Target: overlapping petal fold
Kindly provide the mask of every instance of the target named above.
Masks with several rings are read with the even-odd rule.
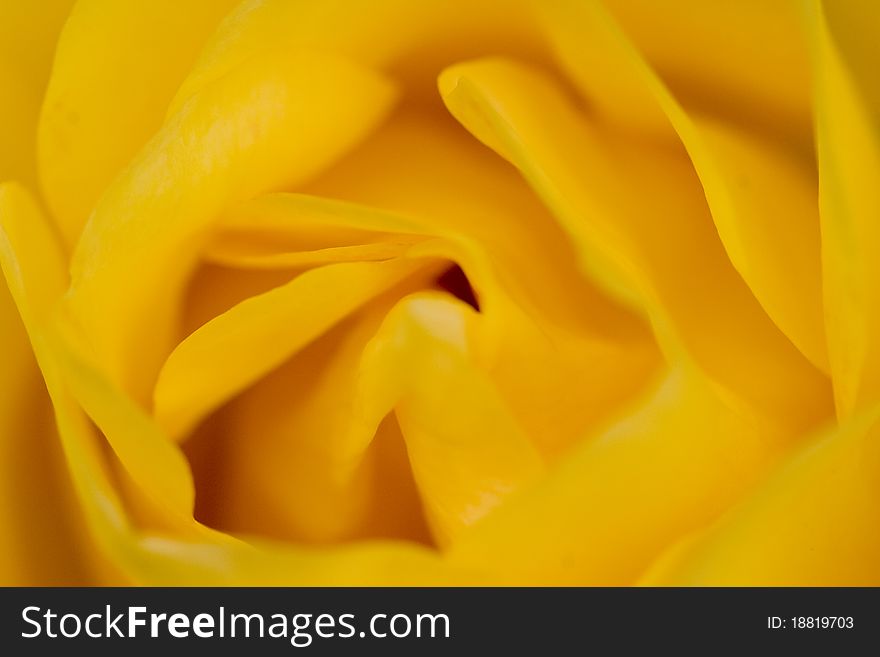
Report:
[[[236,0],[132,3],[52,0],[37,7],[0,0],[0,319],[0,344],[6,346],[0,394],[0,581],[167,585],[721,585],[880,584],[880,260],[872,251],[880,241],[880,50],[880,10],[869,4],[816,0],[746,0],[731,4],[638,0]],[[15,502],[23,494],[48,507],[29,514]]]
[[[153,2],[121,2],[101,0],[82,0],[77,2],[59,39],[52,74],[39,117],[38,148],[40,179],[43,193],[68,250],[72,250],[92,210],[105,189],[161,126],[168,104],[191,67],[201,46],[236,0],[198,0],[181,4],[168,0]]]
[[[118,385],[146,407],[159,367],[172,346],[182,285],[195,264],[210,227],[225,207],[263,192],[301,181],[319,171],[364,136],[385,114],[395,95],[392,85],[379,76],[335,56],[301,52],[289,53],[273,51],[256,56],[188,100],[104,193],[76,248],[72,264],[72,283],[67,299],[71,314],[92,341],[98,363]],[[338,103],[337,89],[347,88],[349,102]]]
[[[880,26],[880,12],[868,3],[835,3],[811,2],[806,16],[810,27],[813,69],[822,243],[823,287],[831,369],[838,415],[844,418],[875,405],[880,397],[880,266],[875,256],[876,246],[880,241],[880,191],[876,182],[880,164],[880,83],[871,67],[880,57],[875,35]]]
[[[880,509],[880,426],[876,409],[866,411],[819,437],[784,464],[714,526],[671,549],[641,580],[648,585],[707,586],[876,586],[880,580],[880,566],[876,557],[880,549],[880,532],[876,520]]]
[[[14,180],[26,185],[32,192],[38,189],[35,147],[38,115],[49,75],[58,34],[73,4],[73,0],[48,0],[38,3],[3,0],[0,4],[0,96],[3,100],[0,104],[0,182]]]
[[[698,372],[676,367],[665,374],[633,407],[596,436],[582,442],[543,482],[507,503],[470,532],[462,535],[453,547],[450,557],[454,564],[485,565],[500,578],[509,577],[511,583],[553,585],[631,585],[652,562],[657,553],[690,532],[706,526],[751,487],[782,454],[775,429],[718,394]]]
[[[63,281],[62,272],[56,271],[51,250],[46,253],[27,245],[27,264],[18,262],[21,244],[35,241],[30,234],[46,232],[44,220],[30,195],[18,184],[0,184],[0,261],[6,280],[0,280],[0,342],[3,346],[3,365],[0,369],[0,480],[3,490],[0,496],[0,581],[7,585],[62,584],[81,584],[89,581],[90,575],[79,524],[81,519],[52,418],[50,404],[17,305],[29,303],[23,298],[22,267],[46,268],[45,277]]]
[[[260,540],[245,543],[198,525],[170,507],[188,500],[168,488],[175,484],[175,476],[164,482],[150,478],[167,467],[156,463],[156,445],[148,444],[151,421],[132,403],[119,403],[120,390],[111,386],[104,376],[75,361],[83,356],[79,347],[52,327],[67,280],[61,248],[51,229],[22,189],[5,185],[0,192],[3,271],[26,327],[51,396],[64,453],[85,520],[88,572],[93,581],[186,585],[311,583],[315,584],[448,583],[479,581],[472,573],[450,571],[429,550],[401,543],[367,542],[351,547],[318,550],[302,549]],[[140,527],[139,503],[118,487],[123,472],[134,475],[138,495],[143,495],[163,525]],[[96,423],[113,434],[106,439],[126,462],[120,464],[102,448],[103,437],[95,431],[91,419],[83,410],[83,401]],[[131,471],[138,457],[151,460],[143,478]],[[166,438],[165,447],[174,449]],[[143,450],[139,456],[130,450]]]
[[[649,133],[651,139],[682,143],[695,168],[723,246],[736,269],[769,316],[814,365],[827,372],[828,362],[823,323],[815,165],[810,150],[809,133],[803,126],[792,136],[780,124],[756,125],[745,112],[729,113],[729,108],[699,101],[673,83],[682,79],[673,74],[671,83],[654,71],[672,65],[677,71],[684,65],[674,43],[646,44],[639,42],[648,35],[625,19],[632,8],[612,7],[623,15],[626,34],[599,2],[552,1],[543,6],[544,23],[561,62],[598,120]],[[784,63],[788,70],[785,90],[774,82],[759,88],[766,95],[766,105],[753,110],[768,116],[778,109],[776,120],[808,106],[801,102],[808,92],[806,50],[794,29],[785,34],[797,42],[773,52],[762,49],[762,72]],[[737,100],[736,90],[748,80],[752,87],[748,100],[753,103],[759,91],[754,69],[740,68],[750,55],[737,45],[728,49],[714,48],[687,72],[700,78],[700,87],[731,103]],[[687,2],[696,40],[711,34],[722,39],[734,32],[721,28],[720,19],[732,19],[724,8],[710,8]],[[767,19],[781,20],[788,10],[775,6]],[[767,25],[739,27],[741,34],[767,29]],[[701,69],[711,60],[719,69]],[[748,5],[741,9],[746,13],[759,10]],[[783,122],[789,127],[796,121],[790,116]],[[658,11],[641,5],[643,14]],[[716,59],[730,57],[724,66]],[[705,32],[695,29],[702,20]]]
[[[485,60],[453,67],[442,74],[439,86],[452,113],[479,138],[517,166],[554,211],[579,247],[588,273],[619,283],[645,307],[668,359],[677,363],[683,355],[698,365],[715,383],[778,418],[796,432],[827,417],[828,385],[826,378],[805,359],[768,318],[731,265],[715,231],[688,160],[673,147],[647,145],[591,123],[551,81],[526,67],[502,60]],[[540,119],[549,111],[555,117],[551,125]]]

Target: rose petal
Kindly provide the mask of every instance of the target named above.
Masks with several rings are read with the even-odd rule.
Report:
[[[468,305],[440,293],[417,293],[397,303],[365,350],[360,369],[360,387],[355,400],[355,412],[376,423],[393,408],[405,439],[414,474],[436,539],[442,546],[451,542],[461,529],[475,523],[515,491],[534,482],[544,471],[541,457],[513,418],[488,376],[473,364],[471,333],[479,330],[475,313]]]
[[[809,143],[787,136],[777,127],[758,129],[748,118],[726,109],[709,114],[705,106],[691,100],[675,98],[647,61],[596,2],[574,3],[564,1],[548,3],[548,28],[563,64],[591,105],[596,103],[611,122],[627,116],[622,110],[638,111],[665,140],[677,134],[686,148],[702,184],[712,216],[730,260],[773,321],[818,368],[827,372],[828,362],[823,321],[816,184],[813,158]],[[763,92],[758,84],[763,78],[748,70],[749,99]],[[800,26],[795,16],[789,16],[791,25],[778,31],[797,40]],[[740,59],[725,51],[722,43],[710,49],[739,66]],[[731,81],[721,78],[703,86],[744,83],[742,70]],[[806,66],[791,65],[784,79],[790,84]],[[700,67],[713,58],[701,58],[698,67],[690,67],[694,75],[706,75]],[[688,22],[703,13],[696,5],[686,14]],[[764,19],[781,20],[775,5]],[[723,13],[719,8],[706,9],[708,14]],[[725,27],[725,35],[739,28]],[[762,48],[761,56],[774,57]]]
[[[653,323],[660,343],[672,363],[689,357],[719,385],[796,431],[813,425],[829,414],[828,382],[771,323],[728,261],[701,197],[698,184],[681,152],[660,145],[650,146],[592,125],[548,79],[522,66],[502,60],[485,60],[449,68],[440,78],[441,93],[454,115],[480,139],[514,163],[543,197],[580,248],[589,271],[605,281],[622,281],[627,289],[637,291]],[[549,114],[555,118],[551,124],[542,119]],[[617,266],[608,273],[605,269],[611,262]]]
[[[877,522],[880,512],[880,425],[875,409],[853,418],[806,447],[780,468],[743,503],[726,515],[717,525],[672,549],[641,581],[649,585],[700,586],[877,586],[880,582],[880,527]]]
[[[160,365],[168,353],[183,282],[193,266],[206,232],[224,207],[254,195],[311,176],[365,135],[384,115],[393,99],[393,89],[380,77],[343,60],[323,54],[269,52],[252,59],[193,98],[172,118],[103,196],[81,238],[73,259],[69,307],[93,345],[100,366],[140,403],[147,405]],[[345,100],[339,98],[339,89],[346,89]]]
[[[173,438],[180,439],[208,412],[270,371],[360,306],[425,265],[424,261],[397,259],[382,263],[337,263],[307,271],[286,284],[244,301],[210,321],[184,340],[172,353],[161,370],[154,394],[155,414],[159,423]]]
[[[729,118],[743,119],[750,127],[763,126],[769,133],[808,142],[811,128],[808,51],[797,0],[741,0],[731,3],[696,0],[667,0],[660,4],[652,0],[602,0],[602,4],[620,25],[627,36],[686,107],[696,107]],[[569,7],[595,3],[560,0]]]
[[[400,432],[393,417],[371,422],[353,412],[353,401],[359,378],[359,363],[364,348],[400,295],[420,288],[428,278],[420,274],[391,289],[308,345],[220,410],[214,421],[188,441],[187,448],[194,461],[202,497],[197,513],[213,526],[232,532],[255,534],[293,542],[328,543],[383,536],[430,542]],[[383,468],[383,447],[395,444],[403,454],[392,471]]]
[[[438,235],[444,239],[420,244],[419,252],[460,263],[480,297],[481,312],[493,326],[494,359],[490,375],[536,445],[548,458],[554,458],[585,435],[589,428],[611,416],[623,401],[647,384],[659,357],[644,326],[589,288],[573,268],[565,242],[543,210],[527,196],[512,172],[500,178],[516,185],[510,189],[500,183],[499,174],[456,145],[456,136],[430,130],[439,138],[426,149],[427,121],[419,141],[407,139],[411,128],[390,128],[386,134],[376,137],[316,183],[319,187],[359,197],[364,192],[371,201],[415,213],[405,215],[376,208],[298,194],[272,195],[244,204],[225,221],[237,231],[255,227],[278,245],[303,243],[302,231],[313,238],[312,230],[337,228],[345,243],[353,236],[341,230],[353,228]],[[394,151],[400,156],[380,166],[371,164],[373,147],[380,152]],[[475,190],[454,171],[483,172],[482,184]],[[531,267],[522,267],[522,252],[529,251]],[[421,161],[419,153],[429,149],[430,156]]]
[[[0,369],[0,487],[0,581],[7,585],[36,585],[81,584],[89,581],[87,560],[84,556],[81,519],[58,441],[48,397],[17,309],[5,281],[0,281],[0,342],[3,346],[3,365]],[[16,185],[0,185],[0,262],[13,287],[19,287],[14,251],[19,242],[30,240],[26,232],[45,230],[44,220],[25,191]],[[38,252],[31,255],[37,268],[47,264],[45,276],[52,278],[51,258]]]
[[[89,557],[93,562],[95,582],[164,585],[317,585],[462,583],[479,581],[471,573],[447,568],[432,551],[413,545],[390,542],[365,542],[356,546],[316,550],[302,549],[265,541],[249,545],[191,523],[190,536],[143,533],[132,525],[89,422],[67,389],[66,378],[71,375],[57,359],[65,344],[48,332],[46,321],[57,304],[66,284],[65,262],[46,222],[39,220],[36,207],[19,188],[5,186],[0,191],[2,230],[0,234],[0,262],[27,329],[52,399],[64,451],[89,532]]]
[[[0,5],[0,96],[3,100],[0,104],[0,181],[17,180],[25,184],[32,190],[37,190],[37,176],[34,143],[37,127],[37,118],[50,70],[56,39],[72,4],[72,0],[48,0],[38,3],[4,0]]]
[[[687,533],[708,524],[757,481],[778,456],[784,437],[759,417],[749,413],[718,394],[699,372],[680,367],[670,370],[638,404],[600,436],[579,446],[540,484],[501,507],[453,544],[450,561],[458,566],[484,566],[493,574],[517,585],[630,585],[663,548]]]
[[[236,0],[121,2],[102,0],[83,0],[77,3],[59,39],[54,65],[39,123],[39,167],[43,192],[68,249],[74,247],[84,224],[104,190],[162,124],[168,103],[192,65],[201,46]]]
[[[171,105],[172,113],[202,87],[240,65],[254,54],[268,48],[304,49],[340,54],[352,60],[384,71],[406,86],[408,97],[430,100],[435,96],[430,81],[435,72],[460,57],[473,57],[494,52],[517,53],[534,60],[548,61],[548,57],[539,32],[534,29],[534,18],[530,2],[518,0],[421,0],[416,3],[405,0],[298,0],[257,0],[244,3],[230,13],[207,44],[201,57]]]
[[[869,4],[847,7],[815,2],[809,14],[812,38],[819,173],[819,199],[822,233],[824,289],[831,370],[838,413],[843,419],[880,401],[880,260],[875,255],[880,241],[880,187],[876,184],[880,165],[880,89],[875,70],[880,53],[875,35],[880,27],[880,12]]]

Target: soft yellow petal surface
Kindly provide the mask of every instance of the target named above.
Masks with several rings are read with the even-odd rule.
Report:
[[[880,582],[880,526],[876,520],[880,515],[880,426],[877,410],[864,413],[822,437],[793,458],[742,504],[728,514],[712,529],[673,550],[652,569],[642,582],[650,585],[701,586],[877,586]]]
[[[441,545],[449,543],[463,527],[471,525],[501,503],[507,495],[535,481],[543,472],[542,460],[522,429],[518,426],[488,376],[474,365],[474,331],[479,331],[477,314],[462,302],[434,294],[415,294],[402,300],[390,313],[372,341],[365,348],[361,369],[361,391],[354,404],[368,418],[379,418],[394,408],[405,439],[414,474],[434,533]]]
[[[323,198],[300,194],[270,194],[244,203],[226,213],[204,255],[208,261],[244,268],[278,268],[316,266],[330,262],[386,260],[402,255],[414,244],[426,239],[424,227],[408,218]]]
[[[454,66],[441,76],[440,89],[452,113],[478,137],[516,165],[555,211],[561,223],[577,243],[591,273],[601,272],[609,261],[617,266],[611,275],[639,294],[667,355],[675,361],[685,353],[717,383],[796,430],[810,425],[827,413],[828,384],[768,319],[728,260],[701,197],[700,188],[683,153],[662,145],[650,145],[595,126],[545,77],[522,66],[502,60],[487,60]],[[555,117],[551,124],[542,119],[549,113]]]
[[[458,263],[475,290],[480,304],[479,348],[473,350],[474,357],[482,364],[515,419],[547,462],[555,462],[593,430],[603,426],[633,399],[648,387],[660,366],[660,355],[656,345],[630,317],[616,312],[607,313],[606,300],[578,296],[575,290],[567,290],[572,306],[589,317],[590,325],[578,331],[541,314],[504,275],[505,261],[496,260],[497,252],[484,250],[480,243],[465,239],[458,242],[431,241],[419,244],[413,252],[447,258]],[[618,334],[611,336],[606,333],[615,329]]]
[[[512,584],[571,585],[628,585],[650,564],[659,551],[688,532],[708,524],[755,482],[777,456],[779,436],[758,417],[745,413],[717,394],[698,373],[679,368],[670,371],[644,399],[599,436],[584,442],[538,486],[513,499],[460,538],[452,548],[451,559],[454,564],[483,565]]]
[[[829,3],[813,2],[808,11],[812,37],[818,157],[825,304],[832,377],[838,414],[844,417],[880,401],[880,261],[875,254],[880,241],[880,187],[877,183],[880,172],[880,81],[876,74],[876,63],[880,58],[876,37],[880,24],[880,11],[870,3]]]
[[[631,335],[640,329],[638,319],[597,291],[579,272],[575,251],[553,217],[514,171],[479,144],[445,114],[403,110],[360,147],[305,189],[310,194],[345,200],[407,217],[409,228],[395,224],[394,231],[417,230],[421,233],[468,242],[489,258],[508,291],[535,316],[577,331],[608,336]],[[528,245],[528,267],[523,267],[523,245]],[[376,220],[363,217],[364,226]]]
[[[352,412],[362,351],[400,295],[421,287],[429,278],[420,274],[391,290],[323,334],[224,407],[185,444],[201,484],[198,512],[205,522],[231,532],[256,534],[280,540],[321,544],[367,538],[390,537],[426,542],[430,541],[399,429],[391,417],[378,426]],[[397,457],[388,464],[386,447],[397,451]]]
[[[269,371],[359,307],[425,264],[403,258],[384,263],[357,262],[332,264],[303,273],[287,284],[246,300],[206,324],[182,342],[169,357],[160,374],[154,395],[155,414],[160,424],[174,437],[181,438],[207,413]]]
[[[514,489],[532,481],[542,470],[541,459],[512,417],[473,353],[464,325],[482,322],[472,309],[442,293],[416,292],[397,302],[403,290],[396,290],[301,351],[295,358],[221,413],[222,430],[205,441],[205,447],[221,465],[212,472],[211,505],[204,510],[225,526],[295,539],[323,542],[390,530],[411,538],[422,532],[418,516],[400,517],[396,526],[386,522],[408,508],[407,496],[389,497],[389,487],[401,487],[400,473],[383,473],[376,442],[390,439],[405,440],[408,457],[396,466],[412,472],[436,540],[446,545],[451,535],[478,519]],[[396,412],[403,433],[389,434],[389,414]],[[443,313],[431,324],[425,322],[424,313]]]
[[[695,0],[601,0],[632,41],[678,97],[690,107],[697,107],[727,117],[735,117],[755,126],[766,127],[769,132],[808,142],[810,129],[809,74],[808,49],[799,16],[800,0],[738,0],[734,2]],[[562,0],[569,5],[579,4],[570,0]]]
[[[82,553],[81,518],[75,503],[46,391],[15,304],[4,281],[0,281],[0,343],[3,349],[3,364],[0,368],[0,486],[4,487],[0,495],[0,585],[44,585],[83,584],[89,582],[89,573]],[[45,230],[44,220],[25,191],[16,185],[0,185],[0,258],[4,271],[14,286],[17,275],[12,245],[28,239],[27,232]],[[46,265],[48,278],[53,276],[51,258],[37,253],[28,254],[37,270]]]
[[[383,79],[346,61],[323,54],[272,52],[253,58],[192,98],[172,118],[103,196],[78,245],[72,265],[73,279],[68,301],[75,319],[93,342],[99,365],[139,403],[146,405],[161,363],[170,349],[182,283],[193,266],[207,229],[224,207],[264,191],[301,180],[315,173],[350,147],[382,118],[393,98],[393,90]],[[339,88],[347,90],[344,102],[339,95]]]
[[[422,303],[417,296],[394,310],[360,362],[344,355],[357,348],[351,335],[330,351],[333,365],[328,371],[313,363],[318,346],[311,346],[296,360],[300,381],[291,380],[274,394],[261,385],[246,397],[260,409],[244,417],[223,415],[235,435],[216,448],[229,465],[216,485],[227,487],[214,501],[211,511],[226,524],[271,527],[272,512],[287,531],[317,540],[338,534],[357,522],[372,494],[363,460],[366,447],[386,413],[396,410],[437,539],[444,543],[463,526],[473,523],[510,491],[534,479],[541,460],[493,386],[497,376],[498,387],[517,399],[516,415],[533,414],[531,426],[540,426],[539,418],[559,432],[561,425],[541,409],[556,409],[561,421],[568,403],[576,404],[580,420],[605,412],[597,407],[614,402],[615,387],[605,374],[630,367],[631,353],[594,346],[587,361],[569,365],[595,368],[604,388],[599,395],[567,392],[554,385],[546,391],[547,401],[534,399],[535,380],[548,382],[547,367],[564,383],[559,366],[578,349],[552,342],[521,313],[514,314],[497,281],[489,277],[485,263],[477,263],[478,244],[441,225],[437,231],[461,242],[458,250],[438,240],[413,247],[413,255],[457,258],[473,278],[485,314],[468,319],[493,332],[478,341],[482,348],[501,353],[476,357],[483,364],[495,363],[486,373],[463,361],[455,342],[449,346],[429,331],[435,318],[437,328],[463,326],[463,319],[474,314],[429,298]],[[239,212],[264,230],[274,230],[282,243],[297,244],[315,225],[371,227],[381,231],[397,229],[431,231],[432,220],[408,218],[358,206],[297,195],[275,195],[244,205]],[[256,350],[276,350],[279,340],[246,340],[247,363]],[[337,265],[313,270],[313,276],[332,269],[355,282],[356,269]],[[276,322],[277,312],[253,314],[263,326]],[[334,292],[315,296],[327,303],[345,296]],[[298,303],[288,303],[292,313],[309,318]],[[228,327],[221,332],[237,339],[242,333]],[[596,401],[597,409],[583,413],[583,404]],[[233,214],[231,221],[242,228],[249,224]],[[213,350],[211,358],[230,352],[226,348]],[[314,371],[322,372],[315,382],[306,377]],[[580,436],[581,425],[564,433]],[[410,308],[432,311],[425,318]],[[541,435],[536,442],[548,443],[554,438]],[[355,406],[350,411],[345,400],[355,397]],[[449,475],[463,469],[471,474]],[[518,383],[501,386],[508,378]],[[266,489],[274,491],[272,495],[257,493]],[[457,424],[444,431],[453,418]]]
[[[636,24],[633,44],[598,2],[552,1],[543,6],[544,22],[561,62],[592,109],[598,109],[602,120],[624,125],[627,129],[651,127],[652,139],[681,140],[696,169],[723,244],[732,263],[772,319],[814,365],[826,372],[828,367],[822,311],[818,211],[816,204],[816,181],[812,154],[807,145],[776,127],[755,125],[749,113],[741,114],[729,107],[707,106],[684,93],[676,99],[665,82],[650,68],[652,51],[643,54],[637,50],[642,31]],[[730,80],[714,69],[709,81],[704,59],[689,61],[689,72],[700,76],[702,89],[744,85],[746,71],[753,85],[749,90],[757,96],[762,78],[742,69]],[[786,11],[779,3],[769,3],[764,17],[783,31],[774,41],[800,39],[800,23],[791,15],[787,22],[781,20]],[[697,39],[707,36],[695,26],[708,22],[717,31],[727,10],[721,7],[689,7],[685,21],[693,21]],[[718,43],[711,51],[739,67],[742,44]],[[750,34],[750,26],[723,29],[725,34]],[[761,56],[772,60],[775,55],[761,48]],[[800,98],[807,88],[803,83],[795,97]],[[654,10],[641,6],[642,12],[650,16]],[[789,73],[785,78],[789,82],[799,77]],[[745,3],[744,11],[759,11]],[[674,49],[676,44],[659,44]],[[770,114],[766,105],[760,111]]]
[[[822,372],[829,370],[822,300],[821,264],[816,172],[812,162],[806,162],[790,149],[763,134],[748,132],[740,126],[696,116],[688,127],[683,113],[679,117],[680,134],[696,165],[721,239],[732,262],[769,316],[802,353]]]
[[[518,0],[348,0],[255,0],[243,3],[224,20],[205,48],[191,75],[181,88],[172,106],[172,111],[204,85],[221,76],[261,50],[282,47],[294,49],[317,50],[344,55],[365,65],[386,71],[405,84],[410,95],[424,99],[434,98],[432,79],[436,72],[457,59],[495,53],[516,53],[534,60],[548,60],[529,3]]]
[[[621,345],[568,338],[575,344],[564,344],[564,333],[545,319],[539,323],[505,298],[507,287],[492,276],[487,262],[499,257],[497,248],[483,253],[481,240],[468,233],[480,234],[486,228],[464,223],[458,214],[439,215],[428,194],[403,206],[420,215],[404,216],[362,206],[296,194],[273,195],[242,205],[223,224],[240,232],[253,225],[281,250],[313,247],[323,228],[433,233],[445,236],[443,241],[424,242],[412,250],[426,256],[447,257],[460,263],[477,290],[481,306],[478,324],[483,327],[479,360],[489,370],[485,373],[462,366],[449,393],[438,394],[436,388],[447,390],[442,378],[422,373],[418,363],[438,350],[428,330],[399,308],[389,325],[397,332],[416,337],[399,346],[405,357],[385,346],[360,366],[343,354],[356,353],[356,342],[346,336],[342,347],[326,348],[334,365],[322,367],[312,362],[325,350],[313,345],[294,360],[301,381],[291,374],[274,393],[262,384],[247,394],[247,416],[223,414],[233,434],[212,448],[207,438],[205,449],[227,464],[215,485],[225,489],[210,507],[223,524],[271,527],[272,513],[287,533],[319,540],[347,531],[371,496],[371,487],[364,479],[363,453],[381,420],[413,387],[413,410],[397,409],[414,465],[418,451],[433,446],[418,462],[425,474],[416,477],[425,495],[438,539],[445,543],[460,527],[471,523],[493,505],[500,494],[534,477],[515,475],[496,490],[479,477],[444,477],[443,473],[455,470],[449,456],[440,458],[451,445],[473,444],[473,449],[502,450],[485,461],[453,450],[463,468],[501,467],[509,455],[513,474],[518,471],[515,441],[504,447],[509,438],[490,441],[478,437],[522,435],[493,386],[510,400],[512,414],[528,418],[529,438],[551,455],[568,437],[581,437],[584,425],[617,403],[616,375],[629,380],[630,392],[640,379],[620,372],[646,367],[646,355],[620,335]],[[449,434],[475,436],[467,442],[427,434],[411,418],[431,417],[425,424],[436,432],[451,421],[437,410],[451,406],[468,419]],[[381,180],[393,181],[386,191],[419,188],[404,185],[392,162],[382,169],[366,168],[377,180],[358,178],[366,190],[381,191]],[[461,193],[457,185],[443,187],[449,176],[430,177],[443,198]],[[454,488],[478,484],[486,497],[485,508],[474,502],[469,488]],[[607,317],[594,316],[594,332],[602,333]],[[384,204],[402,202],[393,196],[373,196]],[[342,172],[336,170],[316,184],[325,186]],[[345,402],[353,396],[358,400],[352,412]],[[360,234],[336,234],[346,242]],[[366,368],[357,375],[357,389],[350,378],[361,367]],[[406,157],[406,169],[414,170],[413,158]],[[319,370],[318,380],[302,378]],[[486,430],[465,431],[464,426],[478,426]],[[547,260],[550,273],[560,264]],[[324,482],[326,471],[338,473]],[[562,426],[574,416],[575,426]],[[441,362],[461,360],[447,355]],[[449,351],[441,342],[440,355]],[[453,501],[444,507],[445,495]]]
[[[115,387],[69,344],[66,349],[59,344],[55,356],[60,367],[64,370],[66,382],[72,396],[101,431],[135,484],[165,512],[184,522],[192,513],[194,498],[193,485],[188,463],[177,447],[170,442],[166,434],[128,398]]]
[[[69,249],[73,247],[91,211],[107,186],[161,125],[169,102],[191,67],[203,43],[236,0],[189,0],[183,3],[170,0],[139,2],[111,0],[82,0],[77,3],[61,35],[39,123],[39,167],[44,195]],[[44,3],[19,3],[36,6]]]
[[[263,243],[259,238],[249,244],[247,238],[239,239],[235,232],[225,232],[220,236],[220,240],[212,244],[205,256],[206,261],[228,266],[251,269],[284,269],[313,267],[330,263],[384,261],[400,257],[415,243],[422,240],[421,236],[399,235],[387,233],[374,233],[362,236],[361,244],[330,246],[304,250],[284,248],[279,244],[273,242]]]
[[[442,253],[462,265],[478,298],[482,311],[494,326],[491,340],[498,348],[491,375],[517,417],[545,455],[556,456],[581,437],[586,428],[612,415],[620,403],[646,384],[657,362],[658,352],[646,324],[599,293],[578,271],[573,250],[555,221],[513,169],[475,141],[448,117],[403,112],[307,188],[316,195],[347,199],[358,204],[324,200],[301,194],[270,197],[254,204],[234,222],[237,231],[254,222],[281,244],[295,244],[302,221],[440,236],[456,250]],[[526,247],[529,266],[523,266]]]
[[[37,118],[48,78],[58,34],[74,0],[46,0],[42,2],[22,2],[18,0],[1,0],[0,5],[0,106],[0,182],[13,179],[24,183],[34,192],[37,188],[36,145]]]
[[[186,538],[141,532],[133,526],[113,481],[109,463],[88,420],[68,390],[67,381],[78,374],[67,371],[61,351],[66,348],[64,341],[49,330],[45,321],[52,316],[66,283],[63,257],[45,221],[37,221],[36,208],[18,188],[3,187],[2,195],[3,240],[0,256],[11,291],[24,320],[52,398],[66,459],[83,510],[92,547],[89,557],[95,561],[99,582],[163,585],[258,585],[447,584],[480,581],[470,572],[449,570],[432,551],[414,545],[389,542],[365,542],[356,546],[314,550],[263,541],[246,544],[207,530]]]

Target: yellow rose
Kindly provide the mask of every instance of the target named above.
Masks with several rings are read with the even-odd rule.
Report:
[[[276,584],[880,584],[880,103],[880,10],[870,2],[649,0],[474,1],[324,0],[51,1],[1,0],[0,10],[0,181],[0,259],[7,284],[0,291],[0,583]]]

